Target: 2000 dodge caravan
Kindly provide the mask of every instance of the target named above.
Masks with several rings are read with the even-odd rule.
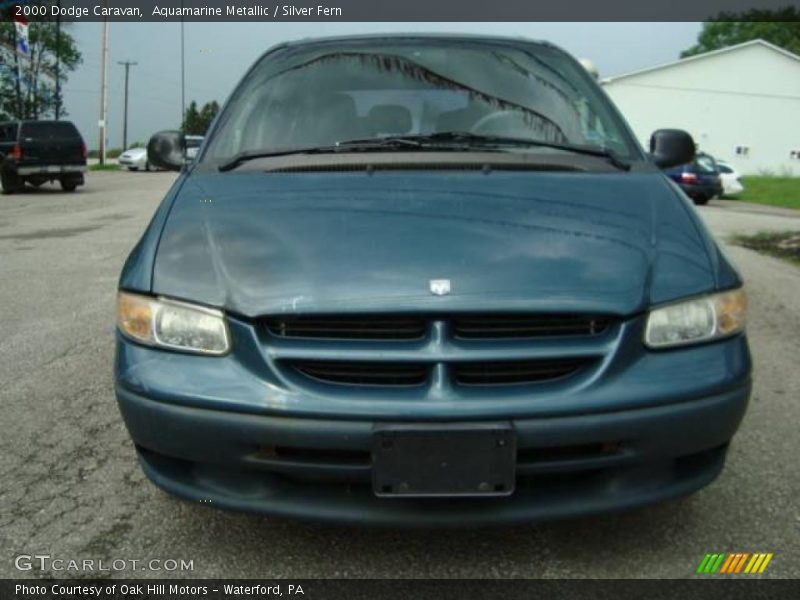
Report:
[[[659,169],[692,160],[695,145],[687,133],[669,128],[654,133],[649,154],[642,150],[617,110],[580,63],[550,44],[482,37],[384,36],[329,39],[280,45],[267,52],[247,73],[212,126],[195,162],[183,162],[183,137],[175,131],[156,134],[148,147],[151,164],[183,170],[125,264],[119,283],[115,376],[118,402],[147,477],[170,493],[220,507],[279,515],[369,524],[433,525],[507,523],[616,510],[685,495],[711,482],[720,472],[749,397],[751,363],[744,328],[746,301],[740,277],[707,232],[690,201]]]

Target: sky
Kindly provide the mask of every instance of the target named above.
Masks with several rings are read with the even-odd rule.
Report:
[[[447,32],[518,36],[553,42],[578,58],[589,58],[596,64],[602,78],[676,60],[682,50],[694,44],[702,23],[285,23],[258,22],[250,23],[185,23],[184,30],[186,103],[197,101],[199,106],[213,99],[222,104],[251,64],[269,47],[283,41],[322,36],[390,32]],[[145,142],[158,130],[179,128],[181,116],[180,23],[109,23],[107,148],[122,146],[124,93],[124,67],[117,61],[136,61],[130,70],[129,88],[128,145],[136,141]],[[67,118],[75,122],[91,149],[99,147],[101,23],[79,22],[69,26],[83,56],[83,63],[72,73],[63,88]]]

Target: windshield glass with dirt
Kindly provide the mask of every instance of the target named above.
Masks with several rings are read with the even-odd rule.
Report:
[[[222,114],[202,161],[219,164],[241,153],[329,146],[346,141],[455,132],[518,138],[549,143],[578,145],[609,150],[621,157],[638,158],[640,153],[609,103],[581,66],[557,49],[541,44],[482,41],[411,39],[378,43],[374,40],[313,44],[283,49],[265,56],[246,77]],[[525,148],[526,152],[554,152],[553,148]]]

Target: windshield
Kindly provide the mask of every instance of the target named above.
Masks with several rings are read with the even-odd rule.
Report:
[[[50,139],[65,139],[78,137],[78,133],[73,124],[68,122],[40,121],[38,122],[27,122],[23,123],[21,137],[25,138]]]
[[[716,173],[718,169],[716,164],[714,160],[711,156],[707,155],[698,155],[695,161],[699,171],[702,173]]]
[[[320,43],[288,48],[265,56],[246,77],[225,108],[202,160],[217,165],[240,153],[327,146],[350,140],[455,132],[519,138],[536,141],[591,146],[613,151],[621,157],[639,158],[638,150],[609,103],[580,65],[555,48],[538,44],[468,40],[416,39],[389,41],[357,40]],[[523,148],[527,152],[557,152],[551,148]]]

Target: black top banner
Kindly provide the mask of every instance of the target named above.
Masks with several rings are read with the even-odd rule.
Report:
[[[784,18],[794,20],[800,12],[800,0],[499,0],[303,0],[286,3],[282,0],[0,0],[0,6],[5,18],[24,19],[31,21],[60,18],[65,21],[172,22],[181,21],[289,21],[298,22],[353,21],[480,22],[497,21],[571,21],[576,22],[599,21],[704,21],[725,14],[749,13],[744,20],[774,20],[771,16],[760,11],[785,9]]]

